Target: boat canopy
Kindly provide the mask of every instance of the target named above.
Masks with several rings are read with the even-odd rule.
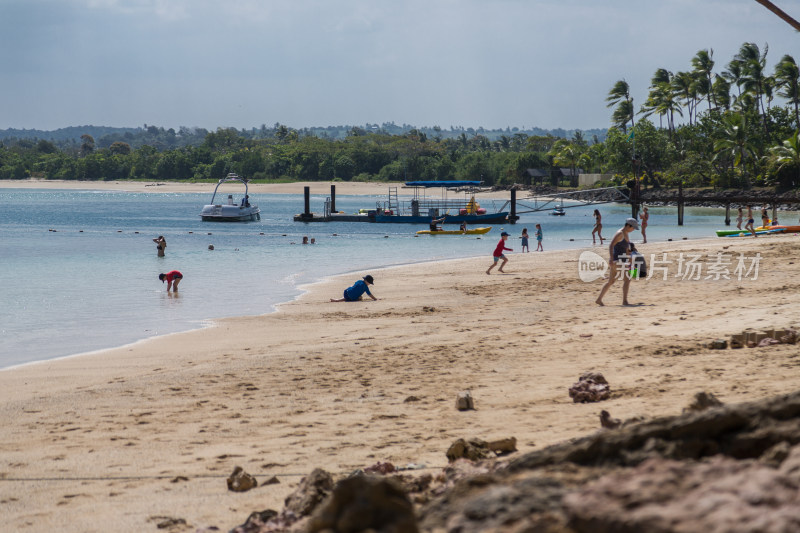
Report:
[[[413,181],[404,183],[406,187],[468,187],[472,186],[474,187],[479,186],[483,183],[480,181],[454,180],[449,180],[447,181]]]

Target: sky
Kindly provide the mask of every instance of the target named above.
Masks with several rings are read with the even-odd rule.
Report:
[[[52,129],[83,125],[129,127],[152,125],[163,127],[249,128],[280,123],[293,128],[392,123],[431,127],[608,129],[612,115],[604,100],[616,80],[627,80],[637,108],[645,101],[651,77],[658,67],[675,72],[691,70],[691,59],[699,50],[712,49],[716,72],[721,72],[745,41],[768,47],[767,73],[785,53],[800,61],[800,33],[753,0],[0,0],[0,128]],[[800,20],[799,0],[774,0],[778,6]]]

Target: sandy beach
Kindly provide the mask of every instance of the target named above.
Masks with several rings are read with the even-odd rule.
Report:
[[[629,307],[621,306],[621,281],[610,289],[603,308],[594,303],[603,281],[582,282],[578,274],[579,250],[510,255],[505,274],[485,275],[494,243],[486,241],[486,257],[372,270],[378,302],[329,303],[358,277],[349,275],[314,284],[299,300],[282,305],[277,314],[224,320],[211,328],[152,339],[116,349],[0,371],[0,406],[4,422],[0,431],[0,507],[8,531],[155,531],[166,518],[184,520],[169,531],[189,531],[214,525],[227,532],[254,511],[282,508],[283,498],[316,466],[340,475],[385,460],[399,466],[425,464],[433,473],[448,463],[444,453],[455,438],[479,437],[487,440],[515,436],[521,453],[596,431],[601,408],[620,418],[678,414],[698,391],[709,391],[728,404],[799,389],[797,346],[712,350],[709,342],[748,329],[799,327],[797,235],[747,239],[716,239],[640,244],[640,252],[665,260],[666,274],[632,282]],[[567,389],[586,371],[601,372],[611,384],[612,398],[600,404],[573,404]],[[244,494],[227,491],[226,479],[237,464],[256,477],[260,486]],[[477,410],[461,412],[454,408],[457,393],[471,390]],[[385,188],[386,184],[336,184],[341,194],[371,194],[365,186]],[[684,279],[685,259],[699,255],[700,280]],[[734,271],[741,253],[749,268],[759,252],[757,276],[752,270],[740,279]],[[718,253],[730,260],[728,279],[712,274]],[[302,191],[303,184],[286,184],[287,192]],[[607,247],[590,248],[605,258]],[[275,475],[280,483],[264,484]]]
[[[85,181],[26,179],[24,180],[0,180],[0,189],[15,188],[41,189],[108,190],[148,193],[213,193],[215,183],[195,183],[162,181],[158,182],[118,181]],[[295,194],[302,197],[305,186],[310,187],[311,194],[330,194],[331,185],[336,185],[336,195],[359,195],[386,196],[390,187],[398,187],[400,194],[412,194],[410,189],[403,189],[403,183],[399,182],[302,182],[263,184],[253,183],[248,185],[250,194]],[[508,191],[496,191],[482,192],[480,197],[506,199],[509,195]]]
[[[215,184],[211,183],[196,183],[161,181],[155,182],[125,181],[85,181],[26,179],[24,180],[0,180],[0,188],[59,189],[73,189],[114,190],[128,192],[187,193],[198,193],[213,192]],[[370,195],[374,194],[385,195],[389,186],[400,186],[400,183],[349,182],[295,182],[293,183],[258,184],[249,184],[249,191],[254,194],[302,194],[305,186],[311,187],[312,194],[329,193],[331,184],[336,185],[337,194],[350,195]]]

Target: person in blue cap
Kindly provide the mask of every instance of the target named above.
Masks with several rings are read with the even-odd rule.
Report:
[[[330,299],[331,302],[349,302],[360,301],[365,293],[373,300],[377,300],[377,298],[372,295],[369,289],[369,285],[374,285],[374,278],[370,275],[365,275],[362,279],[357,281],[350,287],[344,290],[342,298],[335,299],[333,298]]]

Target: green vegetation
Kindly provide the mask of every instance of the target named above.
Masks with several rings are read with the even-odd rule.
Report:
[[[613,184],[626,183],[634,174],[634,164],[645,186],[699,186],[730,187],[773,186],[790,189],[800,186],[800,92],[800,73],[793,57],[784,54],[771,75],[766,74],[767,50],[746,42],[721,73],[714,73],[713,50],[700,50],[690,62],[691,70],[674,73],[659,67],[651,80],[648,97],[637,112],[626,80],[617,81],[608,93],[612,127],[606,132],[594,132],[589,141],[581,131],[538,134],[512,129],[487,131],[480,128],[416,128],[391,124],[295,130],[280,124],[248,130],[220,128],[214,132],[187,128],[165,130],[154,126],[126,129],[77,127],[47,139],[18,129],[0,136],[0,179],[41,178],[71,180],[216,180],[231,172],[260,181],[393,181],[451,179],[474,179],[501,186],[532,182],[528,169],[540,169],[551,176],[551,184],[577,186],[577,172],[614,174]],[[560,168],[570,169],[573,178],[562,183]],[[97,143],[90,130],[103,134]],[[779,95],[784,106],[774,102]],[[684,119],[676,125],[676,115]]]

